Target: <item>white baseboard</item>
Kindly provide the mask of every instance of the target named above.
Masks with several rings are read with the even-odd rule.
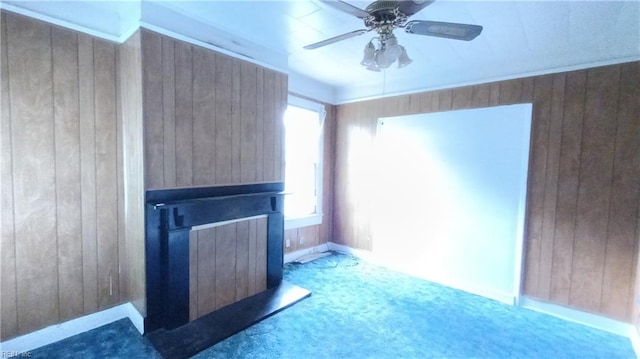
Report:
[[[316,246],[304,249],[289,253],[284,253],[284,263],[289,263],[293,262],[302,257],[309,254],[315,253],[319,253],[328,251],[330,249],[326,243],[322,244]]]
[[[347,246],[331,242],[328,242],[329,249],[340,252],[352,255],[371,263],[385,267],[392,270],[404,273],[433,282],[437,283],[473,294],[479,295],[488,298],[505,303],[506,304],[513,305],[515,301],[515,296],[510,293],[501,292],[475,286],[469,283],[442,283],[435,279],[427,277],[423,274],[402,268],[378,258],[375,254],[369,251],[359,249],[355,249]]]
[[[24,353],[35,349],[73,336],[96,328],[124,318],[129,318],[138,331],[143,334],[143,317],[131,303],[125,303],[123,304],[78,318],[44,328],[0,343],[0,353]]]
[[[327,243],[329,250],[335,251],[351,255],[376,264],[382,264],[374,256],[372,252],[364,250],[354,248],[332,242]]]
[[[628,336],[630,340],[634,350],[637,358],[640,358],[640,333],[639,333],[637,328],[633,327],[633,325],[632,324]]]
[[[555,304],[545,302],[530,298],[522,295],[520,303],[521,307],[529,309],[554,316],[562,319],[594,328],[622,336],[629,337],[631,332],[636,331],[632,324],[604,317],[599,315],[593,314]]]

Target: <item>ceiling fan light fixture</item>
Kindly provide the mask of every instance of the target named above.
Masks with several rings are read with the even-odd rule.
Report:
[[[375,55],[376,51],[375,47],[371,41],[365,46],[364,52],[363,59],[360,64],[364,66],[369,66],[373,64],[375,64]]]
[[[384,41],[385,46],[385,50],[389,57],[392,57],[394,60],[398,58],[402,51],[401,46],[398,45],[397,38],[392,35]]]
[[[375,72],[379,72],[382,70],[374,63],[370,65],[365,69]]]
[[[410,64],[413,60],[409,58],[406,50],[403,46],[399,46],[401,51],[399,56],[398,57],[398,68],[402,68]]]
[[[375,30],[379,36],[372,38],[365,47],[361,65],[372,71],[379,71],[387,68],[397,61],[399,69],[405,67],[414,61],[408,57],[405,47],[399,45],[393,31],[398,28],[402,28],[406,33],[468,41],[475,39],[482,32],[483,27],[478,25],[422,20],[414,20],[408,21],[409,17],[419,12],[427,6],[434,2],[434,0],[408,0],[404,1],[390,0],[375,0],[364,9],[355,6],[343,0],[319,0],[319,1],[347,14],[357,17],[364,21],[365,28],[349,32],[305,46],[304,49],[314,49],[365,34],[371,31]],[[377,44],[372,43],[374,39],[378,40]]]
[[[393,55],[394,54],[390,52],[385,49],[382,49],[377,52],[376,57],[375,56],[377,66],[382,69],[385,69],[390,67],[396,59]]]

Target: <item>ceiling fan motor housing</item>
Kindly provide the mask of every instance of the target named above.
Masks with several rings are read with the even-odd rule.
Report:
[[[379,33],[383,33],[387,32],[395,27],[401,26],[407,19],[408,17],[398,11],[400,1],[387,1],[381,0],[373,2],[366,7],[365,10],[370,16],[364,19],[365,26],[370,29],[376,29]]]
[[[365,11],[375,16],[377,12],[392,12],[396,9],[397,9],[399,5],[399,1],[374,1],[365,8]]]

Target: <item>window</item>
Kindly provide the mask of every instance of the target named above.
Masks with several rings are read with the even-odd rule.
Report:
[[[296,228],[311,225],[320,224],[322,220],[322,126],[325,114],[323,105],[295,97],[289,96],[289,104],[284,116],[285,140],[285,200],[284,204],[285,224],[285,229]]]

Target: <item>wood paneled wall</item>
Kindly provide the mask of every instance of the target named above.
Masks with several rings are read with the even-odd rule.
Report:
[[[252,295],[266,290],[267,230],[267,218],[251,219],[190,232],[190,299],[190,319],[192,320]]]
[[[123,182],[123,208],[120,222],[124,228],[121,234],[124,244],[120,257],[121,282],[127,297],[142,315],[146,315],[145,236],[144,238],[145,222],[144,203],[145,199],[144,184],[144,153],[143,138],[142,65],[141,35],[139,30],[118,48],[119,73],[119,80],[120,118],[122,118],[122,131],[118,132],[122,138],[120,147],[124,160],[122,164]]]
[[[320,232],[323,225],[316,225],[312,226],[289,229],[284,232],[284,246],[283,246],[285,253],[289,253],[304,249],[313,247],[328,241],[328,238],[321,238]],[[288,240],[290,247],[286,246]]]
[[[282,117],[287,104],[287,75],[148,31],[142,31],[145,140],[145,162],[146,190],[152,189],[277,181],[282,181],[284,177],[283,156],[283,129]]]
[[[2,250],[1,297],[2,307],[1,340],[38,329],[121,303],[124,297],[119,269],[121,249],[122,182],[120,142],[116,89],[116,45],[18,15],[3,12],[1,24],[2,102]]]
[[[528,296],[629,322],[633,321],[634,292],[638,251],[638,205],[640,198],[640,62],[610,66],[408,95],[341,105],[337,110],[335,207],[334,214],[334,241],[360,249],[371,249],[369,202],[375,198],[375,193],[366,186],[375,164],[372,142],[375,136],[377,118],[381,117],[521,103],[533,103],[533,117],[527,202],[524,281],[523,293]]]
[[[149,31],[142,31],[145,184],[147,190],[169,188],[278,181],[284,181],[283,115],[287,105],[287,75]],[[260,231],[247,243],[250,228],[257,226],[240,223],[194,232],[190,241],[191,259],[191,304],[190,315],[192,319],[266,288],[266,234],[262,236]],[[244,272],[257,273],[258,277],[249,276],[249,287],[245,279]],[[264,267],[264,271],[256,269],[256,265]],[[263,228],[258,220],[257,229]]]

